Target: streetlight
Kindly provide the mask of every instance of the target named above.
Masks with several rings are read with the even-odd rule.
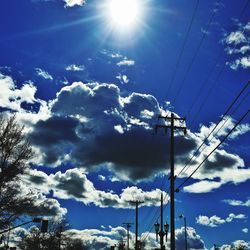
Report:
[[[44,223],[42,222],[46,220],[42,220],[41,218],[33,218],[31,221],[25,222],[21,224],[15,226],[11,228],[6,229],[0,232],[0,234],[2,234],[10,231],[14,229],[22,226],[33,222],[36,223],[42,223],[40,222]]]
[[[160,225],[158,222],[154,224],[155,228],[156,236],[156,241],[158,241],[158,237]]]
[[[166,237],[166,243],[167,241],[167,237],[169,229],[169,224],[165,223],[167,224],[164,224],[164,231],[161,229],[160,231],[160,224],[158,222],[154,224],[155,228],[156,235],[156,239],[158,242],[158,235],[160,236],[161,250],[166,248],[163,245],[163,239],[165,235]]]
[[[188,250],[187,237],[187,227],[186,218],[182,213],[179,217],[179,218],[183,218],[184,220],[185,234],[185,249]]]
[[[169,224],[167,222],[165,225],[164,223],[164,228],[166,235],[166,243],[167,241],[167,237],[169,229]]]
[[[8,232],[9,232],[7,243],[7,247],[10,247],[8,246],[9,242],[9,239],[10,231],[14,230],[16,228],[20,227],[24,225],[26,225],[30,223],[42,223],[42,227],[43,227],[45,231],[46,225],[48,226],[47,221],[48,223],[48,220],[44,220],[40,218],[33,218],[31,221],[25,222],[21,224],[15,226],[11,228],[9,226],[9,228],[2,231],[0,231],[0,235],[5,233]],[[1,238],[1,243],[3,239],[3,235]]]

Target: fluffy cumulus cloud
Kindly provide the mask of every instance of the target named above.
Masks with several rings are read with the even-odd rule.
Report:
[[[76,229],[69,230],[65,233],[68,235],[73,239],[81,239],[85,247],[84,249],[88,250],[97,249],[103,250],[108,249],[112,246],[116,245],[118,241],[120,241],[121,238],[125,238],[126,236],[126,229],[122,227],[114,227],[113,229],[111,226],[109,230],[88,229],[82,230],[74,230]]]
[[[63,232],[63,235],[70,238],[71,239],[76,240],[74,239],[80,240],[83,242],[84,248],[86,250],[94,250],[92,249],[105,250],[110,249],[111,246],[117,245],[120,240],[124,238],[126,238],[127,233],[125,228],[118,226],[120,227],[111,227],[111,226],[107,229],[105,228],[101,230],[97,229],[85,229],[83,230],[69,229]],[[30,231],[34,231],[35,230],[39,231],[39,229],[33,226],[28,229],[20,228],[16,229],[12,232],[10,240],[11,244],[9,245],[14,246],[19,242],[20,242],[21,238],[20,236],[29,235]],[[130,233],[131,239],[131,246],[134,241],[135,237],[133,233]]]
[[[64,230],[64,234],[72,239],[78,239],[82,241],[84,246],[84,249],[89,250],[95,249],[102,250],[110,249],[111,246],[117,246],[122,239],[126,239],[127,235],[126,228],[120,226],[116,227],[109,226],[108,228],[102,226],[101,229],[83,229],[85,230],[69,229],[65,231]],[[198,250],[206,250],[204,242],[201,238],[196,232],[194,228],[188,226],[187,231],[187,237],[188,245],[189,249]],[[156,249],[160,247],[159,242],[156,241],[155,237],[155,233],[148,232],[144,232],[141,236],[141,240],[144,244],[146,250]],[[176,250],[182,250],[185,244],[185,228],[176,229]],[[20,235],[29,235],[29,230],[22,228],[20,228],[13,231],[10,241],[13,246],[21,240]],[[134,247],[135,239],[135,234],[130,230],[130,244],[131,248]],[[168,235],[168,242],[166,245],[167,248],[170,248],[169,244],[170,240],[170,235]],[[34,227],[29,228],[34,230]]]
[[[122,190],[121,194],[116,194],[112,192],[106,192],[101,190],[97,190],[94,185],[87,177],[85,173],[78,169],[70,169],[64,173],[58,172],[54,174],[47,175],[40,171],[35,170],[31,170],[26,176],[26,182],[31,186],[40,190],[46,194],[53,190],[54,197],[62,199],[73,199],[83,203],[86,205],[93,204],[100,207],[128,208],[131,208],[131,201],[138,200],[144,200],[143,206],[159,206],[160,200],[161,190],[159,189],[149,191],[145,191],[135,186],[128,187]],[[164,197],[167,197],[164,202],[168,202],[168,195],[164,192]]]
[[[32,82],[28,82],[23,84],[22,87],[18,88],[15,83],[13,79],[9,76],[4,75],[0,73],[0,84],[1,88],[0,95],[0,103],[2,108],[10,109],[16,111],[21,111],[22,109],[22,105],[23,103],[34,104],[35,100],[36,87],[34,86]]]
[[[225,244],[221,246],[220,247],[221,250],[225,250],[238,249],[249,249],[250,247],[250,242],[247,242],[243,240],[237,240],[235,241],[230,244]]]
[[[165,170],[169,159],[168,151],[169,147],[169,140],[165,140],[160,136],[154,135],[154,124],[157,120],[158,113],[169,114],[169,112],[162,109],[155,96],[138,93],[125,94],[120,91],[119,87],[113,84],[75,82],[68,86],[63,87],[49,103],[35,98],[36,88],[30,83],[25,87],[17,89],[12,78],[6,76],[2,76],[4,96],[0,94],[2,107],[18,111],[17,117],[28,129],[29,137],[36,153],[34,164],[56,167],[63,163],[69,162],[79,168],[84,168],[87,173],[101,167],[105,167],[114,173],[113,179],[136,181],[151,178]],[[231,153],[220,147],[209,158],[195,176],[199,182],[185,188],[186,192],[210,192],[229,182],[237,184],[249,179],[249,170],[239,156]],[[176,172],[180,171],[190,156],[214,127],[213,123],[208,126],[203,125],[197,133],[188,132],[186,137],[176,133],[176,143],[180,146],[176,147]],[[206,141],[205,148],[187,170],[183,172],[182,177],[188,176],[222,139],[236,122],[231,118],[227,116],[227,124],[211,139]],[[24,101],[38,103],[39,107],[38,112],[32,112],[22,109],[21,104]],[[235,140],[241,135],[249,132],[249,124],[242,124],[232,136],[230,140]],[[164,125],[168,121],[162,121]]]
[[[188,249],[192,249],[201,250],[206,249],[205,246],[204,242],[200,236],[201,235],[198,235],[194,228],[190,227],[187,227],[187,239]],[[177,250],[181,250],[185,248],[185,229],[183,226],[181,229],[177,229],[176,232],[176,248]]]
[[[230,32],[231,33],[226,34],[224,39],[223,40],[224,45],[225,43],[227,55],[228,53],[232,59],[226,63],[229,65],[231,69],[236,70],[241,67],[241,68],[245,68],[245,69],[250,67],[250,44],[249,40],[250,34],[250,22],[249,22],[244,25],[240,23],[238,25],[238,30]]]
[[[84,0],[63,0],[65,3],[65,7],[71,7],[78,6],[82,6],[86,4],[86,1]]]
[[[11,187],[16,190],[17,195],[19,195],[22,197],[28,197],[31,199],[27,202],[23,202],[21,207],[20,208],[21,211],[25,211],[22,213],[29,216],[42,216],[49,217],[54,220],[58,219],[62,219],[67,212],[66,208],[61,207],[60,203],[55,199],[53,198],[47,198],[42,191],[37,188],[30,188],[32,187],[28,181],[26,180],[23,181],[15,182],[16,183],[11,183]]]
[[[227,218],[224,219],[216,215],[214,215],[210,217],[203,215],[199,215],[196,219],[196,223],[200,224],[201,225],[211,227],[218,227],[220,225],[231,222],[238,219],[239,220],[246,219],[247,217],[246,215],[242,214],[235,215],[234,213],[230,213]]]
[[[40,151],[43,156],[43,164],[48,164],[54,166],[66,160],[65,155],[72,162],[89,170],[97,167],[96,166],[105,164],[111,169],[115,170],[121,179],[129,179],[136,180],[150,177],[157,173],[165,168],[168,156],[165,152],[168,146],[165,139],[152,135],[153,131],[151,122],[161,111],[159,104],[153,96],[149,95],[136,93],[126,96],[121,96],[120,90],[116,85],[110,84],[84,84],[81,82],[75,82],[72,85],[62,88],[55,99],[51,102],[51,117],[45,121],[41,121],[36,124],[33,133],[29,135],[33,145]],[[182,146],[178,148],[176,153],[180,156],[179,160],[184,159],[185,155],[195,148],[197,141],[189,136],[185,138],[180,136],[178,140]]]
[[[201,167],[199,171],[195,174],[195,178],[199,181],[184,188],[184,192],[203,193],[210,192],[215,190],[225,184],[230,182],[236,184],[246,181],[248,179],[247,175],[249,175],[249,168],[246,168],[243,160],[236,154],[229,153],[229,152],[222,148],[219,148],[207,159]],[[225,117],[223,121],[218,126],[209,138],[207,139],[207,137],[214,128],[215,124],[211,122],[210,126],[201,126],[200,132],[194,134],[204,141],[206,138],[206,144],[203,146],[201,154],[196,157],[196,162],[197,163],[193,162],[193,167],[191,164],[185,172],[191,174],[193,170],[197,167],[197,164],[201,163],[208,155],[220,142],[223,137],[233,128],[235,124],[235,120],[230,117]],[[236,140],[239,136],[250,132],[249,124],[240,124],[236,129],[230,136],[227,140]],[[216,177],[220,177],[220,178],[215,180]]]

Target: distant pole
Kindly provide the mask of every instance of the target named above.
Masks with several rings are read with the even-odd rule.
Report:
[[[132,225],[135,223],[130,223],[126,222],[128,223],[124,223],[122,224],[126,225],[127,231],[127,250],[129,250],[129,230],[131,226]]]
[[[188,250],[187,237],[187,227],[186,216],[182,214],[178,217],[181,218],[183,218],[184,222],[185,236],[185,250]]]
[[[136,243],[135,246],[136,244],[135,249],[137,250],[138,248],[138,199],[136,202]]]
[[[175,179],[174,168],[174,115],[175,114],[171,113],[171,138],[170,153],[171,171],[170,186],[170,190],[171,196],[170,200],[171,204],[171,218],[170,222],[171,226],[171,250],[175,250],[175,205],[174,196],[175,192],[174,183]]]
[[[186,217],[184,217],[184,221],[185,231],[185,249],[188,250],[187,239],[187,228]]]
[[[136,200],[137,201],[133,201],[130,203],[134,203],[136,207],[136,219],[135,223],[136,229],[136,233],[135,246],[135,250],[136,250],[140,249],[138,247],[138,224],[139,226],[138,219],[138,205],[144,202],[140,201]]]
[[[170,216],[171,236],[171,250],[175,250],[176,249],[175,244],[175,200],[175,189],[174,184],[175,180],[174,165],[174,133],[175,129],[179,129],[184,130],[184,133],[186,133],[186,127],[184,126],[175,126],[175,120],[179,121],[179,123],[183,123],[185,120],[185,118],[174,117],[174,112],[173,114],[172,112],[170,117],[166,116],[161,116],[161,115],[157,118],[162,119],[166,121],[170,121],[170,125],[165,125],[167,124],[161,125],[156,125],[156,129],[160,128],[164,128],[165,130],[170,129],[171,133],[170,144]]]
[[[163,240],[164,235],[163,226],[163,195],[161,192],[161,221],[160,236],[160,242],[161,250],[165,249],[164,248],[163,243],[164,245]]]

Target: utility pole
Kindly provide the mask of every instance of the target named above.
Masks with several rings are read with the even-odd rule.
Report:
[[[135,204],[136,208],[136,224],[135,222],[136,228],[136,233],[135,246],[135,250],[138,250],[139,249],[138,242],[138,208],[139,204],[143,203],[143,201],[141,201],[135,200],[137,201],[133,201],[130,203]]]
[[[156,127],[156,132],[158,128],[162,128],[165,130],[170,129],[171,133],[170,152],[170,217],[171,237],[171,250],[175,250],[175,203],[174,199],[175,189],[174,184],[175,180],[174,165],[174,131],[178,129],[183,130],[186,135],[186,127],[184,126],[175,126],[175,121],[179,121],[179,123],[183,123],[185,122],[185,118],[181,118],[177,117],[174,116],[174,113],[171,113],[171,116],[159,116],[158,119],[164,119],[165,121],[166,122],[162,125],[163,124],[157,124]],[[166,124],[166,123],[170,121],[170,124]]]
[[[188,250],[187,237],[187,228],[186,215],[185,217],[182,213],[179,217],[179,218],[183,218],[184,220],[185,235],[185,250]]]
[[[127,222],[128,223],[123,223],[123,225],[126,225],[127,233],[127,250],[129,250],[129,231],[130,227],[135,223],[131,223]]]
[[[160,237],[160,242],[161,250],[163,250],[163,239],[164,235],[163,228],[163,195],[161,192],[161,222]]]
[[[164,235],[166,238],[166,243],[167,241],[167,237],[169,228],[169,224],[167,224],[167,223],[163,225],[163,193],[161,193],[161,198],[160,215],[161,222],[160,225],[157,221],[154,226],[155,226],[156,236],[156,241],[158,238],[158,234],[160,237],[160,250],[164,250],[166,249],[164,245]]]

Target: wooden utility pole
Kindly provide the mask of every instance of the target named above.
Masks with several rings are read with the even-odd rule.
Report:
[[[136,224],[135,222],[136,229],[136,233],[135,246],[135,250],[138,250],[139,249],[138,238],[138,208],[139,204],[143,203],[143,201],[141,201],[135,200],[137,201],[133,201],[130,203],[135,204],[136,208]]]
[[[186,135],[186,128],[187,127],[178,125],[179,126],[175,126],[175,121],[180,121],[178,122],[182,124],[185,122],[185,118],[181,118],[177,117],[174,116],[174,113],[171,113],[171,116],[159,116],[158,119],[164,119],[165,121],[166,122],[162,125],[163,124],[157,124],[156,127],[156,132],[158,128],[162,128],[166,131],[168,129],[170,129],[171,133],[170,150],[170,217],[171,237],[171,250],[175,250],[175,202],[174,198],[175,190],[174,184],[175,180],[174,165],[174,131],[178,129],[183,130]]]
[[[161,226],[160,231],[160,242],[161,250],[165,249],[164,248],[164,243],[163,239],[165,234],[163,230],[163,195],[161,192],[161,216],[160,214],[161,219],[160,228]]]
[[[131,226],[132,225],[135,223],[131,223],[127,222],[128,223],[124,223],[122,224],[126,225],[127,233],[127,250],[129,250],[129,230]]]

